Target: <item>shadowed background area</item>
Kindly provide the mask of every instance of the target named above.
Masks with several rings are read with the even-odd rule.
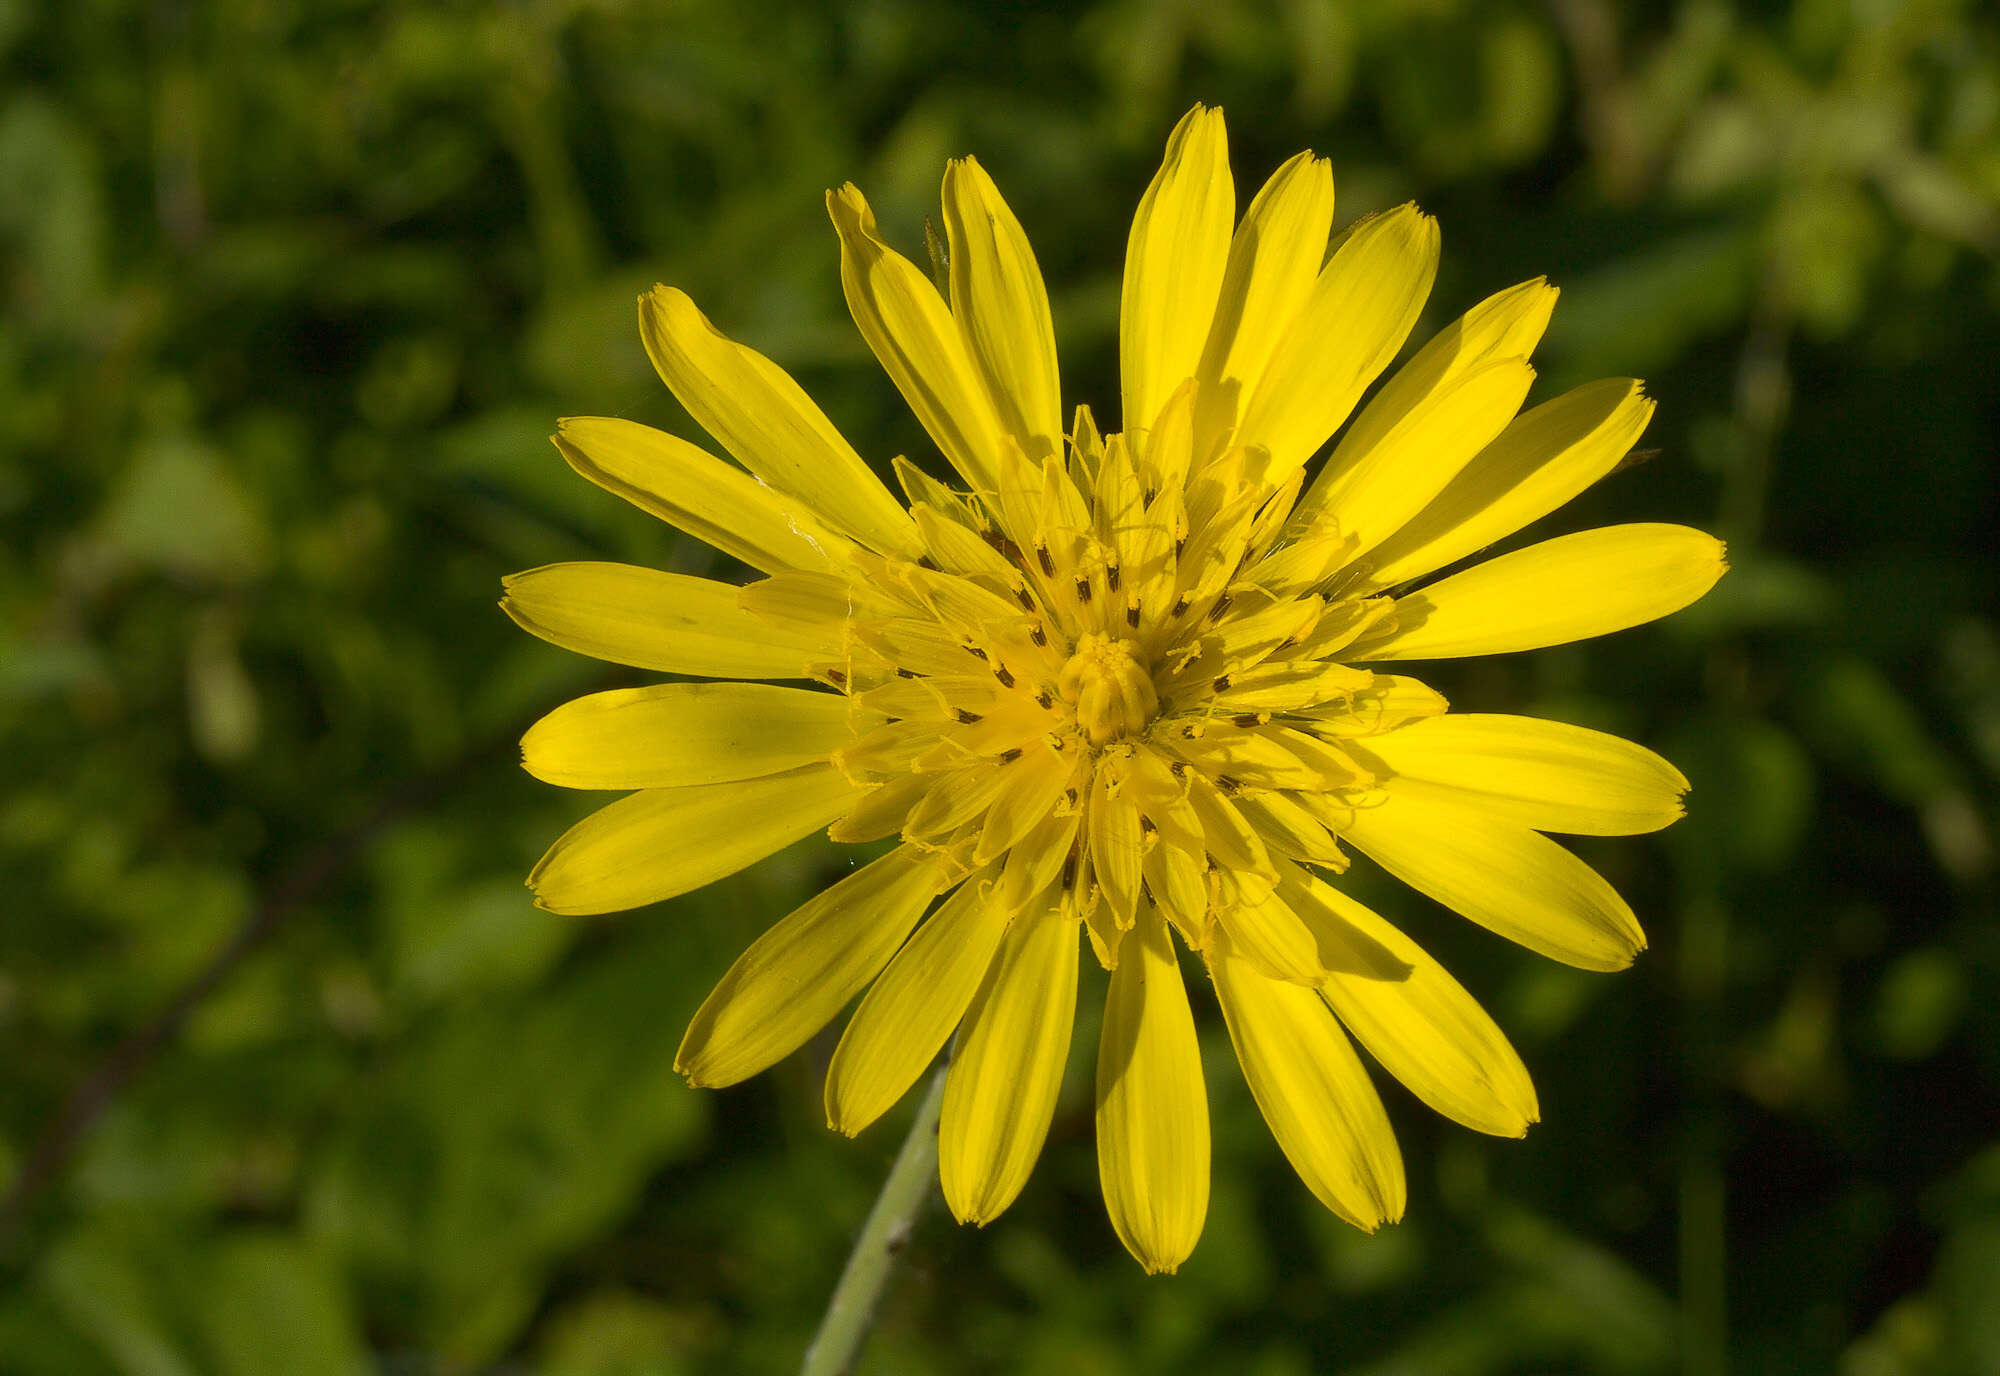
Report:
[[[1241,204],[1283,157],[1308,146],[1334,159],[1340,223],[1414,197],[1442,221],[1444,261],[1418,340],[1491,292],[1543,272],[1563,288],[1532,401],[1598,376],[1640,375],[1660,402],[1645,463],[1616,474],[1530,536],[1621,520],[1685,520],[1728,538],[1735,572],[1692,611],[1606,640],[1426,673],[1462,709],[1558,715],[1653,744],[1694,780],[1688,820],[1658,837],[1578,846],[1634,902],[1654,945],[1629,973],[1591,976],[1534,958],[1355,866],[1359,895],[1402,923],[1496,1013],[1536,1074],[1545,1122],[1519,1143],[1447,1125],[1380,1076],[1412,1172],[1409,1220],[1368,1238],[1326,1216],[1282,1163],[1237,1073],[1211,995],[1195,980],[1217,1144],[1207,1235],[1178,1279],[1145,1279],[1114,1238],[1098,1201],[1089,1091],[1103,978],[1092,970],[1052,1139],[1020,1204],[981,1232],[925,1216],[863,1371],[1159,1373],[1818,1372],[1886,1376],[2000,1371],[2000,925],[1995,922],[2000,640],[1992,573],[2000,230],[2000,24],[1970,0],[1612,5],[1603,0],[987,4],[532,0],[501,6],[362,0],[0,3],[0,1131],[0,1369],[23,1376],[519,1372],[596,1376],[794,1369],[910,1110],[849,1141],[821,1126],[825,1038],[744,1087],[696,1093],[670,1071],[686,1018],[749,938],[848,865],[824,840],[659,909],[593,920],[536,912],[520,880],[550,838],[601,800],[537,785],[514,766],[524,725],[577,692],[640,680],[530,640],[495,609],[502,573],[595,557],[727,575],[720,560],[572,475],[546,439],[559,414],[621,415],[700,437],[647,368],[632,303],[655,280],[686,287],[721,328],[790,367],[870,460],[935,456],[845,316],[823,189],[859,181],[893,243],[917,255],[947,156],[975,152],[1009,195],[1051,281],[1068,403],[1116,424],[1116,305],[1127,224],[1174,120],[1198,98],[1226,107]]]

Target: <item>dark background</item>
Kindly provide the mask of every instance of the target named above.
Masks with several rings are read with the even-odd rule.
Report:
[[[561,698],[623,679],[523,636],[494,607],[502,573],[582,557],[713,572],[705,552],[572,476],[545,439],[558,414],[620,414],[694,433],[645,364],[632,300],[656,279],[687,287],[720,327],[784,362],[872,460],[929,449],[844,315],[822,190],[852,177],[912,254],[948,155],[975,152],[1008,192],[1053,286],[1066,391],[1115,426],[1115,310],[1127,223],[1173,122],[1198,98],[1227,108],[1240,205],[1284,156],[1309,145],[1334,159],[1341,222],[1414,196],[1443,222],[1444,262],[1419,339],[1489,292],[1544,272],[1563,288],[1535,397],[1604,375],[1642,375],[1660,401],[1649,462],[1609,479],[1539,531],[1628,519],[1686,520],[1727,537],[1735,571],[1692,611],[1597,643],[1462,665],[1435,679],[1460,708],[1551,713],[1659,747],[1694,779],[1690,819],[1661,837],[1582,846],[1633,901],[1655,943],[1631,972],[1597,977],[1548,964],[1386,886],[1380,901],[1496,1012],[1535,1072],[1546,1121],[1521,1143],[1479,1139],[1384,1086],[1412,1170],[1409,1220],[1368,1239],[1321,1213],[1267,1138],[1198,988],[1218,1151],[1207,1235],[1178,1279],[1145,1279],[1113,1238],[1097,1197],[1088,1078],[1102,976],[1091,977],[1058,1123],[1022,1202],[982,1233],[926,1217],[863,1370],[878,1372],[1963,1373],[2000,1371],[2000,927],[1994,923],[2000,636],[1992,579],[2000,239],[2000,22],[1973,2],[1607,5],[1603,0],[1024,4],[313,0],[6,0],[0,18],[0,1182],[14,1189],[0,1246],[0,1370],[31,1376],[789,1371],[797,1362],[910,1110],[850,1142],[820,1126],[821,1041],[745,1087],[695,1093],[669,1069],[686,1018],[737,951],[840,864],[823,840],[658,910],[580,921],[534,911],[520,880],[545,843],[599,800],[537,785],[514,766],[519,730]]]

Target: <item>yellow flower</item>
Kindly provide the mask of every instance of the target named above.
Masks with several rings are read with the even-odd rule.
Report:
[[[942,184],[950,299],[884,242],[858,189],[829,193],[847,300],[863,335],[964,485],[950,488],[898,457],[901,504],[783,370],[717,332],[681,291],[659,286],[639,302],[643,340],[665,383],[741,469],[667,434],[618,419],[566,419],[555,444],[590,479],[763,573],[746,587],[609,563],[556,564],[509,579],[505,608],[533,634],[599,659],[712,680],[600,693],[558,708],[524,738],[526,768],[566,787],[633,790],[561,836],[529,878],[542,907],[589,914],[661,901],[721,878],[824,826],[836,842],[902,841],[811,900],[751,945],[694,1017],[676,1064],[696,1086],[739,1082],[794,1050],[866,990],[833,1055],[825,1089],[831,1126],[857,1133],[898,1100],[958,1030],[939,1135],[941,1185],[961,1221],[994,1219],[1021,1191],[1047,1131],[1070,1047],[1081,926],[1110,979],[1097,1071],[1098,1152],[1105,1199],[1118,1236],[1149,1271],[1172,1271],[1195,1246],[1207,1205],[1209,1146],[1203,1072],[1174,937],[1205,964],[1250,1089],[1286,1156],[1323,1204],[1364,1230],[1401,1216],[1406,1184],[1389,1122],[1349,1036],[1439,1112],[1482,1132],[1518,1137],[1538,1115],[1529,1075],[1495,1024],[1430,956],[1336,886],[1352,847],[1417,889],[1528,949],[1589,970],[1622,969],[1645,943],[1631,910],[1601,877],[1542,833],[1633,835],[1676,820],[1686,779],[1651,751],[1592,730],[1524,717],[1457,713],[1417,679],[1358,666],[1522,650],[1598,635],[1666,615],[1701,596],[1726,569],[1719,541],[1683,526],[1628,525],[1559,536],[1419,586],[1418,581],[1554,509],[1615,467],[1653,408],[1631,379],[1589,384],[1517,416],[1557,291],[1538,278],[1483,301],[1422,348],[1361,409],[1310,483],[1303,470],[1401,348],[1431,287],[1439,244],[1435,222],[1408,206],[1362,220],[1328,246],[1335,197],[1327,163],[1304,153],[1279,168],[1237,224],[1221,111],[1196,107],[1177,128],[1130,231],[1120,315],[1124,434],[1101,434],[1083,406],[1064,431],[1053,332],[1042,278],[1021,227],[975,160],[951,163]]]

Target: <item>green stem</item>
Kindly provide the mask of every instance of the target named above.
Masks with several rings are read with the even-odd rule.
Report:
[[[922,1210],[936,1189],[937,1134],[946,1080],[946,1067],[940,1066],[915,1116],[903,1144],[855,1244],[812,1343],[805,1355],[800,1376],[845,1376],[854,1369],[876,1315],[887,1280]]]

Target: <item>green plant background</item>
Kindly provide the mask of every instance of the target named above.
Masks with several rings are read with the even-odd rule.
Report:
[[[872,459],[929,450],[844,316],[822,190],[852,177],[913,253],[947,156],[974,151],[1010,194],[1053,285],[1067,392],[1115,424],[1115,311],[1126,224],[1172,123],[1196,98],[1227,108],[1240,197],[1301,146],[1334,158],[1342,220],[1413,197],[1442,219],[1446,255],[1421,336],[1493,290],[1544,272],[1564,288],[1536,395],[1603,375],[1643,375],[1660,402],[1651,462],[1618,474],[1539,529],[1683,519],[1728,537],[1735,571],[1695,610],[1604,642],[1453,667],[1435,678],[1459,706],[1562,715],[1658,746],[1694,779],[1690,819],[1661,837],[1583,846],[1648,921],[1654,948],[1618,977],[1555,968],[1385,885],[1369,889],[1496,1011],[1536,1072],[1546,1120],[1523,1142],[1481,1140],[1384,1087],[1412,1172],[1409,1219],[1368,1238],[1321,1213],[1268,1140],[1199,990],[1217,1147],[1207,1236],[1178,1279],[1145,1279],[1116,1243],[1097,1199],[1089,1098],[1094,979],[1051,1141],[1022,1202],[983,1232],[924,1218],[863,1369],[871,1372],[2000,1373],[2000,925],[1995,922],[2000,620],[1993,587],[2000,220],[2000,21],[1971,0],[1804,0],[1797,4],[1269,0],[1039,4],[328,0],[3,0],[0,10],[0,1177],[20,1198],[0,1249],[0,1370],[22,1376],[778,1372],[794,1368],[910,1110],[849,1142],[820,1124],[821,1040],[742,1088],[695,1093],[669,1067],[685,1019],[738,949],[843,863],[823,841],[657,910],[579,921],[534,911],[520,880],[545,843],[597,801],[538,785],[514,767],[519,730],[564,696],[629,679],[523,636],[494,607],[502,573],[562,559],[613,558],[712,573],[709,555],[572,476],[545,439],[558,414],[621,414],[691,434],[638,347],[633,296],[656,279],[686,286],[722,327],[787,364]]]

